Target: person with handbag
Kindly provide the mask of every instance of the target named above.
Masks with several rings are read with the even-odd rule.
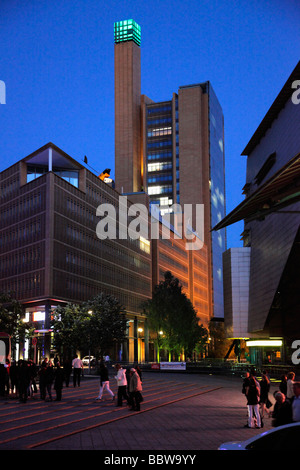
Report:
[[[271,414],[271,413],[270,409],[272,405],[271,401],[269,399],[270,381],[267,375],[263,374],[260,383],[260,403],[259,401],[260,406],[260,410],[261,418],[265,418],[264,417],[265,412],[270,418]]]
[[[137,369],[131,368],[130,373],[131,371],[131,374],[129,386],[129,393],[131,408],[131,410],[138,411],[140,411],[140,404],[143,400],[142,393],[141,395],[142,389],[142,383],[139,375],[136,370]]]

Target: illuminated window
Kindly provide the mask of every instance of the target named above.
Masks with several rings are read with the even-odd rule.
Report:
[[[134,41],[139,47],[141,43],[141,28],[134,20],[130,19],[125,21],[115,22],[114,25],[114,43],[118,43],[130,41]]]
[[[140,237],[139,242],[139,246],[141,250],[149,254],[150,252],[150,241],[145,239],[144,237]]]

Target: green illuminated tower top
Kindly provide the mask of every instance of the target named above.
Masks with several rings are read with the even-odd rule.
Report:
[[[134,20],[130,19],[125,21],[115,22],[114,25],[114,40],[115,44],[128,41],[134,41],[139,47],[141,43],[141,28]]]

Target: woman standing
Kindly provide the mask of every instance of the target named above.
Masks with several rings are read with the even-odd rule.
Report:
[[[261,418],[264,418],[265,411],[269,417],[271,412],[268,409],[267,405],[269,405],[270,401],[268,397],[270,388],[270,381],[267,375],[263,374],[260,383],[260,408]]]

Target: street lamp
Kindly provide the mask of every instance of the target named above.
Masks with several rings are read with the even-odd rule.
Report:
[[[91,372],[90,367],[90,356],[91,358],[90,349],[90,341],[91,343],[90,338],[90,332],[89,335],[89,376]],[[88,314],[91,315],[93,314],[93,311],[92,310],[88,310]]]

